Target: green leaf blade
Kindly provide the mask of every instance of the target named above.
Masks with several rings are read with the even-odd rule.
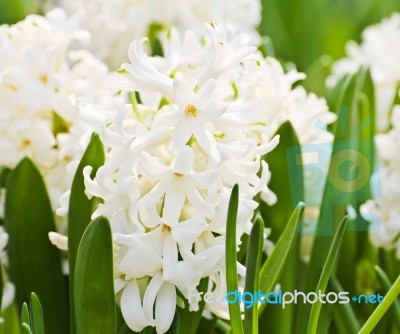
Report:
[[[45,329],[49,333],[68,333],[68,315],[67,292],[61,266],[60,252],[49,242],[48,233],[55,230],[55,225],[50,202],[43,179],[38,170],[29,158],[24,158],[16,167],[7,178],[5,212],[5,227],[9,235],[8,251],[11,281],[16,285],[16,299],[18,308],[22,306],[23,302],[29,300],[31,292],[35,292],[42,301],[43,310],[48,318]]]
[[[114,293],[113,278],[113,267],[112,244],[111,228],[107,219],[103,217],[98,217],[89,225],[84,234],[78,250],[75,275],[75,288],[74,292],[76,323],[77,334],[117,333],[117,326]]]
[[[346,229],[347,223],[347,217],[342,220],[342,221],[337,231],[330,248],[326,262],[324,266],[317,286],[316,293],[320,292],[324,293],[328,284],[330,275],[331,275],[335,262],[340,249],[340,245],[342,241]],[[318,320],[322,304],[318,302],[312,305],[307,333],[310,334],[316,334],[317,330]]]
[[[298,228],[298,223],[305,207],[304,203],[299,203],[293,213],[286,227],[274,248],[271,254],[261,268],[260,275],[259,287],[261,291],[267,291],[265,292],[273,291],[279,279],[289,255],[290,249],[297,234]],[[265,305],[261,305],[260,312],[264,309]]]
[[[236,228],[238,207],[239,193],[238,185],[237,184],[233,187],[229,203],[227,222],[226,243],[226,266],[227,270],[226,274],[227,284],[227,291],[229,292],[238,291],[237,263],[236,240]],[[232,334],[243,334],[243,329],[239,304],[235,302],[228,305],[231,322]]]
[[[45,333],[44,320],[42,307],[40,302],[39,299],[35,293],[32,293],[30,299],[30,305],[31,327],[33,331],[34,334],[43,334]]]
[[[83,169],[87,166],[92,166],[92,177],[94,176],[100,166],[104,165],[105,155],[103,145],[98,135],[94,134],[80,162],[74,177],[71,189],[71,193],[69,205],[68,218],[68,254],[70,273],[69,277],[70,289],[70,310],[71,334],[75,332],[74,296],[74,286],[75,266],[78,247],[85,230],[91,221],[91,217],[93,210],[93,206],[95,199],[88,199],[85,193],[85,189],[83,173]]]
[[[249,239],[246,263],[246,271],[245,292],[256,293],[258,292],[260,264],[263,246],[263,242],[264,224],[263,220],[259,216],[254,223],[251,231]],[[244,332],[247,334],[258,334],[258,310],[257,303],[248,308],[245,308],[244,327]]]

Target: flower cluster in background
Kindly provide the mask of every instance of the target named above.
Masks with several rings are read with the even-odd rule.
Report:
[[[392,127],[387,133],[377,135],[376,139],[379,161],[379,174],[382,190],[382,196],[375,200],[369,201],[362,206],[362,212],[366,219],[370,220],[371,224],[370,233],[370,239],[373,245],[377,247],[382,247],[388,251],[395,250],[396,257],[400,260],[400,209],[399,205],[400,197],[400,191],[398,186],[400,181],[400,174],[399,170],[400,162],[400,158],[397,153],[400,146],[400,106],[394,106],[391,122]]]
[[[32,14],[24,20],[12,26],[2,25],[0,29],[0,164],[13,169],[24,156],[30,157],[38,167],[45,178],[54,209],[58,208],[61,195],[69,189],[77,165],[94,129],[100,126],[106,114],[116,107],[118,100],[108,91],[109,72],[107,67],[86,50],[79,47],[80,43],[88,42],[89,34],[79,28],[82,17],[79,13],[70,17],[60,10],[53,10],[44,17]],[[90,114],[89,104],[96,106],[96,114]],[[61,231],[66,229],[60,226]]]
[[[362,43],[359,45],[352,41],[347,43],[347,51],[348,57],[338,61],[333,66],[333,72],[327,81],[328,86],[333,87],[345,74],[354,73],[358,70],[360,66],[366,66],[370,68],[371,74],[375,85],[378,128],[379,132],[386,132],[390,127],[391,112],[393,102],[399,90],[400,70],[398,64],[400,57],[400,13],[395,13],[390,17],[385,19],[380,23],[366,28],[363,33],[362,38]]]
[[[56,4],[70,13],[74,13],[82,8],[86,14],[85,26],[92,35],[92,41],[90,49],[102,60],[106,62],[112,69],[117,69],[123,62],[127,61],[127,48],[134,39],[139,39],[160,30],[167,30],[172,26],[176,27],[180,32],[190,29],[200,31],[203,22],[215,21],[221,24],[230,24],[237,33],[246,33],[252,36],[254,41],[259,42],[260,37],[256,29],[261,19],[261,4],[259,0],[233,0],[228,3],[222,0],[209,0],[205,1],[195,0],[188,1],[184,0],[164,0],[160,1],[148,0],[70,0],[61,0]]]

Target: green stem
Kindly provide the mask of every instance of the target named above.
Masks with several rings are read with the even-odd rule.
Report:
[[[224,321],[220,319],[219,318],[216,322],[216,329],[220,332],[224,334],[226,334],[230,333],[231,329],[231,327]]]

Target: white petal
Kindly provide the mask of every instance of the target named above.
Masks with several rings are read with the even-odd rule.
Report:
[[[189,174],[192,168],[194,159],[194,155],[193,151],[189,146],[185,145],[180,150],[177,156],[173,167],[175,172],[185,175]]]
[[[214,79],[210,79],[200,88],[198,92],[195,96],[193,100],[193,104],[200,109],[206,104],[210,97],[213,93],[216,87],[216,84]]]
[[[136,332],[139,332],[151,324],[147,320],[142,307],[141,303],[141,299],[139,289],[136,280],[132,280],[126,286],[122,293],[121,300],[121,311],[124,319],[130,329]]]
[[[176,291],[175,286],[167,282],[164,282],[159,291],[157,297],[155,312],[156,318],[156,326],[157,334],[162,334],[166,332],[170,327],[172,323],[176,308]]]
[[[163,283],[163,281],[161,273],[157,273],[151,280],[148,286],[147,287],[144,297],[143,306],[144,313],[146,318],[151,325],[154,326],[155,321],[153,311],[155,300],[158,293]]]
[[[193,244],[197,239],[201,233],[205,230],[206,226],[206,222],[204,218],[200,217],[196,217],[185,221],[181,222],[175,226],[172,230],[172,235],[175,240],[178,244],[186,249],[190,250]]]
[[[62,250],[67,251],[68,249],[68,237],[58,233],[54,232],[49,232],[48,235],[51,243],[59,249]]]
[[[181,215],[181,212],[186,198],[185,193],[185,189],[182,180],[178,180],[165,194],[163,213],[163,219],[168,225],[172,225],[178,222]],[[184,179],[184,176],[179,177]]]
[[[173,83],[174,90],[174,94],[177,105],[182,108],[186,108],[186,105],[189,104],[191,99],[194,94],[194,92],[184,80],[179,76],[176,76]]]

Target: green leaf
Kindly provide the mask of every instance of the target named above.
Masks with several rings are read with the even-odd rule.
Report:
[[[105,156],[103,145],[98,135],[94,134],[80,162],[74,177],[71,190],[68,215],[68,254],[70,273],[69,277],[70,291],[70,311],[71,333],[75,332],[74,296],[74,282],[76,257],[80,241],[85,230],[91,221],[91,217],[96,198],[88,199],[85,193],[83,170],[85,166],[92,166],[93,169],[90,177],[94,177],[99,167],[104,164]]]
[[[214,316],[210,319],[208,319],[204,317],[201,318],[199,326],[196,334],[209,333],[214,333],[217,326],[218,317]],[[221,321],[223,320],[218,320]]]
[[[358,334],[367,334],[371,333],[379,321],[380,321],[391,305],[396,299],[400,293],[400,275],[395,282],[389,290],[382,301],[375,310],[361,329]]]
[[[203,310],[204,310],[205,304],[204,298],[203,297],[199,303],[199,310],[195,312],[189,312],[189,306],[188,302],[184,299],[184,308],[180,308],[178,309],[180,321],[180,333],[191,334],[195,334],[199,326]],[[199,285],[196,290],[203,293],[207,292],[208,286],[208,282],[209,282],[208,278],[202,278]]]
[[[44,320],[42,307],[40,302],[36,294],[35,293],[31,293],[30,300],[30,305],[31,327],[33,331],[34,334],[43,334],[45,333]]]
[[[25,323],[22,323],[21,326],[21,334],[32,334],[30,327]]]
[[[75,288],[74,292],[76,324],[76,329],[78,334],[117,333],[115,301],[114,298],[112,241],[111,229],[108,220],[103,217],[98,217],[88,226],[83,236],[78,249],[75,271]]]
[[[274,290],[277,283],[288,259],[288,255],[290,252],[291,247],[296,237],[298,229],[297,228],[299,220],[303,212],[305,205],[300,202],[297,206],[288,222],[285,229],[275,246],[271,254],[261,268],[260,275],[259,290],[269,292]],[[265,307],[265,305],[260,305],[260,315]]]
[[[29,326],[30,326],[30,317],[28,307],[26,303],[25,302],[22,304],[21,317],[21,325],[25,323],[26,324]]]
[[[43,310],[47,317],[46,332],[59,334],[68,332],[68,316],[67,293],[61,266],[60,251],[49,242],[48,233],[56,230],[50,202],[42,176],[29,158],[24,158],[8,176],[6,187],[5,218],[5,227],[9,235],[8,250],[10,277],[16,288],[16,300],[19,309],[23,302],[29,300],[30,294],[34,291],[39,297],[42,303]]]
[[[375,266],[375,270],[385,293],[389,291],[392,284],[390,280],[386,274],[379,266]],[[392,312],[392,318],[396,324],[397,327],[400,332],[400,302],[397,298],[393,303]]]
[[[375,133],[375,114],[373,86],[371,77],[367,69],[361,68],[359,72],[346,78],[340,82],[340,93],[334,93],[339,98],[336,104],[338,119],[335,128],[335,139],[333,143],[331,158],[319,217],[308,269],[305,275],[305,292],[314,291],[329,252],[329,247],[333,239],[333,231],[337,230],[349,204],[356,209],[365,201],[371,198],[370,179],[375,167],[375,150],[373,138]],[[339,254],[338,262],[341,269],[337,274],[345,290],[354,291],[355,263],[359,254],[357,233],[349,233],[368,230],[368,224],[358,215],[356,219],[349,221],[347,229],[350,231],[344,235],[343,246]],[[309,304],[299,305],[299,313],[297,327],[300,332],[306,332],[308,316],[311,308]],[[322,316],[327,317],[326,313],[329,309],[325,308]],[[342,175],[344,169],[347,174]],[[354,173],[360,171],[358,175]]]
[[[0,325],[0,334],[20,334],[21,329],[19,328],[21,327],[20,318],[14,302],[6,309],[2,311],[0,315],[4,320]]]
[[[252,227],[249,239],[246,262],[246,269],[245,292],[256,293],[258,292],[260,265],[262,255],[263,243],[264,224],[262,218],[258,217]],[[244,332],[247,334],[258,334],[258,307],[254,306],[249,307],[249,308],[245,307],[244,327]]]
[[[320,292],[324,293],[328,284],[329,278],[332,272],[336,258],[339,252],[340,247],[347,224],[347,216],[342,221],[331,245],[326,262],[324,266],[317,286],[316,293]],[[320,301],[312,305],[307,333],[309,334],[313,334],[317,333],[317,328],[319,316],[322,304]]]
[[[0,311],[2,306],[2,301],[4,285],[3,271],[2,262],[0,258]]]
[[[226,265],[227,271],[226,275],[227,283],[227,291],[230,292],[238,291],[237,257],[236,240],[236,230],[238,206],[239,194],[238,184],[233,187],[229,203],[227,220],[226,243]],[[232,332],[234,334],[243,334],[243,329],[239,304],[237,303],[228,303]]]
[[[350,330],[351,333],[356,333],[359,331],[360,327],[357,317],[351,305],[352,304],[334,304],[333,307],[334,316],[335,322],[340,322],[344,324],[343,327]],[[334,292],[339,293],[345,291],[338,280],[334,274],[332,274],[329,282],[331,287]]]
[[[56,136],[61,133],[68,132],[69,130],[69,125],[59,114],[54,111],[52,113],[52,129],[54,136]]]

